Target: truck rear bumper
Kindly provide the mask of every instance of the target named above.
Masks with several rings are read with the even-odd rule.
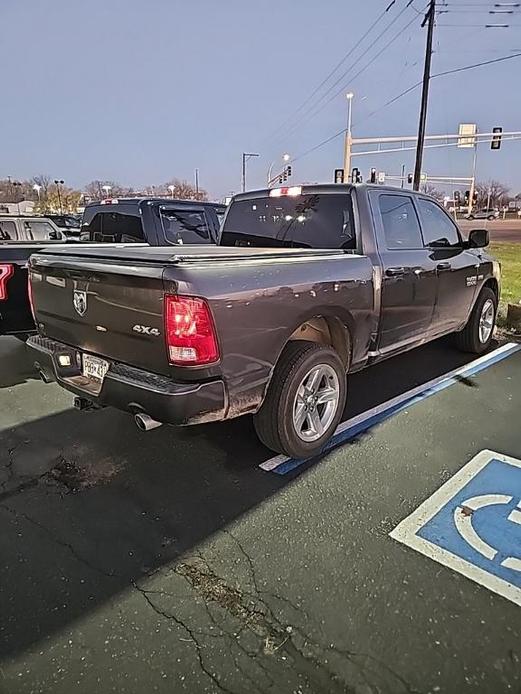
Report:
[[[54,381],[69,391],[86,399],[99,406],[112,406],[134,414],[145,413],[157,421],[175,425],[188,425],[225,419],[226,411],[226,394],[223,381],[218,380],[202,383],[191,383],[175,382],[167,377],[108,360],[110,367],[102,382],[83,376],[81,372],[81,351],[68,345],[37,335],[27,340],[27,346],[33,351],[35,366],[47,382]],[[61,366],[59,360],[60,356],[70,356],[71,366]]]

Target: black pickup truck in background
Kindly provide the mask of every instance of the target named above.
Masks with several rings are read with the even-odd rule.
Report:
[[[79,235],[68,235],[49,218],[0,216],[0,335],[12,335],[24,339],[35,330],[27,293],[27,265],[29,256],[47,246],[54,247],[65,243],[108,244],[145,244],[151,246],[163,246],[185,244],[210,244],[216,242],[220,222],[226,209],[225,204],[154,198],[131,198],[127,199],[111,199],[89,204],[85,210]]]
[[[31,288],[39,335],[27,340],[44,381],[54,380],[76,395],[75,404],[80,409],[111,405],[132,413],[139,428],[147,430],[165,423],[185,425],[227,419],[252,412],[258,436],[271,450],[305,458],[321,450],[339,423],[347,397],[346,374],[453,332],[461,349],[480,354],[488,348],[492,339],[500,287],[500,268],[483,249],[488,243],[488,231],[475,229],[465,241],[449,215],[432,199],[419,193],[380,186],[308,185],[245,193],[235,197],[227,211],[217,244],[171,248],[107,247],[47,249],[30,259]]]
[[[97,243],[144,243],[153,246],[183,245],[216,243],[220,225],[226,209],[225,205],[216,203],[158,198],[116,198],[88,204],[85,208],[80,231],[80,240]]]

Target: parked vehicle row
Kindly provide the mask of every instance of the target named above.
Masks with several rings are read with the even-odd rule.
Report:
[[[192,244],[181,248],[120,245],[49,247],[31,256],[30,273],[33,307],[38,333],[27,341],[44,381],[55,381],[74,394],[78,409],[113,406],[131,413],[140,429],[149,430],[162,424],[189,425],[253,414],[257,435],[269,449],[297,457],[313,456],[326,444],[342,417],[347,395],[347,374],[451,332],[462,349],[480,354],[488,348],[492,337],[500,288],[499,266],[483,249],[488,243],[488,231],[474,230],[465,241],[453,221],[435,201],[421,193],[364,184],[294,186],[237,195],[227,210],[216,245]],[[128,215],[130,219],[118,219],[118,231],[104,234],[105,217],[95,224],[96,213],[88,217],[89,240],[126,241],[148,227],[175,245],[180,215],[163,201],[157,207],[142,201],[139,217],[118,204],[109,207],[114,214]],[[201,223],[190,218],[189,233],[200,234]]]
[[[73,215],[50,215],[46,217],[0,216],[0,335],[12,334],[22,339],[35,330],[27,292],[27,262],[32,254],[44,247],[81,242],[90,244],[113,243],[138,243],[152,245],[177,245],[185,243],[215,243],[220,222],[226,206],[220,204],[160,199],[112,199],[87,205],[81,224]]]

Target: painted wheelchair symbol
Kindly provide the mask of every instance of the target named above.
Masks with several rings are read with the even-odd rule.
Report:
[[[456,528],[461,536],[472,548],[491,561],[496,557],[498,551],[482,539],[473,527],[472,519],[475,512],[480,510],[489,506],[510,504],[514,497],[500,494],[486,494],[472,497],[461,504],[454,510],[454,521]],[[511,557],[506,558],[501,562],[501,566],[521,573],[521,558]],[[516,508],[508,515],[507,519],[515,523],[521,525],[521,499]]]

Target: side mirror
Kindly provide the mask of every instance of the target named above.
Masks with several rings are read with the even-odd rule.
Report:
[[[467,244],[469,248],[482,248],[488,246],[490,241],[489,238],[489,231],[486,229],[475,229],[470,231]]]

